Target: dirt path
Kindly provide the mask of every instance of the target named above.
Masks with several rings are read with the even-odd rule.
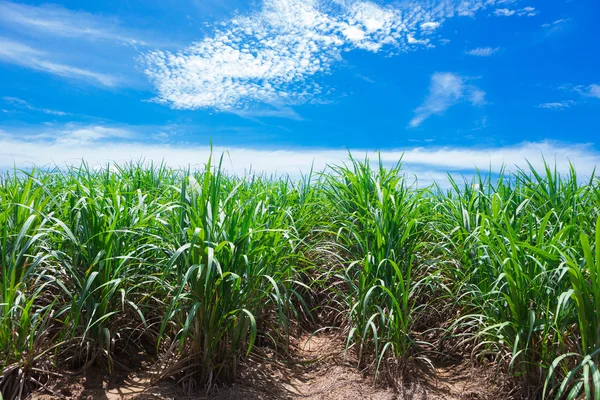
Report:
[[[479,369],[473,369],[465,362],[436,369],[435,373],[430,373],[412,380],[420,383],[398,390],[374,385],[371,377],[365,376],[349,361],[344,356],[344,341],[330,334],[322,334],[311,338],[305,337],[298,341],[297,362],[291,364],[272,361],[267,362],[254,360],[241,372],[241,377],[236,384],[216,389],[210,393],[191,396],[185,396],[178,393],[174,384],[166,382],[158,386],[148,387],[150,379],[141,375],[132,377],[123,381],[111,382],[98,374],[89,373],[76,383],[61,388],[57,387],[54,395],[34,394],[33,399],[40,400],[47,400],[52,398],[102,400],[197,399],[208,398],[218,400],[243,399],[252,400],[291,399],[356,400],[360,399],[381,400],[396,399],[405,400],[422,400],[497,399],[506,397],[498,395],[499,390],[494,388],[489,372]]]
[[[308,341],[306,337],[300,341],[298,355],[301,360],[319,360],[303,366],[267,369],[263,370],[262,378],[255,376],[253,381],[246,381],[240,384],[219,390],[212,398],[217,400],[242,399],[257,400],[262,399],[357,400],[361,399],[380,400],[396,399],[405,400],[430,400],[490,399],[499,397],[493,395],[495,391],[490,384],[489,374],[471,368],[465,363],[437,368],[431,377],[419,377],[418,384],[396,390],[392,388],[374,385],[372,377],[364,375],[356,368],[356,364],[348,361],[344,356],[344,343],[342,339],[326,334],[313,337]]]

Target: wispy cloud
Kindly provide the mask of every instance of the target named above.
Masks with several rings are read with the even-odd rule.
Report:
[[[461,102],[466,101],[474,105],[483,105],[485,102],[485,92],[479,89],[475,86],[467,83],[468,79],[457,74],[446,72],[436,72],[431,78],[429,92],[423,104],[415,110],[415,116],[409,123],[409,127],[416,127],[432,115],[439,115],[445,112],[449,108]]]
[[[299,121],[303,119],[292,107],[284,106],[277,107],[265,105],[266,106],[255,106],[242,109],[232,108],[228,111],[243,118],[252,119],[265,117],[270,118],[278,118],[289,119]]]
[[[376,83],[376,80],[368,76],[359,73],[355,73],[354,76],[364,81],[372,84]]]
[[[579,85],[574,87],[573,90],[582,95],[586,97],[600,98],[600,85],[596,84],[591,84],[586,86],[584,85]]]
[[[140,51],[153,47],[175,48],[181,45],[170,40],[170,32],[161,32],[150,30],[142,30],[128,26],[117,17],[69,9],[61,5],[47,4],[33,5],[0,0],[0,62],[7,62],[54,75],[109,88],[125,86],[134,87],[147,86],[147,80],[137,67],[137,61]]]
[[[433,22],[429,21],[431,22],[427,22],[421,23],[421,25],[420,26],[422,30],[434,30],[438,28],[441,24],[440,22]]]
[[[571,19],[567,18],[565,19],[560,19],[556,20],[551,23],[546,23],[542,24],[542,27],[547,28],[558,25],[563,24]]]
[[[566,84],[559,86],[559,89],[571,93],[575,93],[579,95],[577,100],[570,99],[554,102],[545,102],[537,105],[538,108],[542,108],[554,110],[563,110],[587,102],[587,98],[596,98],[600,99],[600,85],[596,84],[583,85]]]
[[[500,47],[478,47],[480,48],[476,48],[466,51],[466,54],[481,57],[488,57],[497,53],[502,50],[501,49]]]
[[[42,108],[33,106],[28,102],[19,98],[7,96],[1,98],[6,102],[16,107],[33,111],[40,112],[47,114],[59,116],[66,116],[71,114],[69,113],[57,110]]]
[[[541,108],[553,110],[564,110],[571,107],[576,104],[576,102],[572,100],[563,100],[565,101],[552,102],[542,103],[536,106],[539,108]]]
[[[494,15],[499,16],[511,16],[515,14],[516,12],[515,10],[511,10],[506,8],[499,8],[494,11]]]
[[[114,143],[116,139],[129,139],[134,137],[134,133],[126,129],[117,127],[107,127],[99,125],[82,126],[75,126],[59,131],[55,139],[55,143],[59,145],[69,146],[70,145],[85,145],[100,142],[111,141],[109,142]]]
[[[52,55],[42,50],[35,49],[23,43],[0,37],[0,61],[7,62],[55,75],[73,79],[89,81],[109,87],[115,87],[119,82],[118,78],[111,75],[97,72],[58,62],[52,60]]]
[[[531,17],[535,16],[539,14],[539,13],[540,12],[533,7],[529,6],[521,9],[517,10],[517,15],[520,16],[524,16]]]
[[[562,90],[568,92],[573,92],[579,95],[584,98],[600,98],[600,85],[598,84],[579,85],[571,84],[564,84],[558,88]]]
[[[353,49],[394,54],[433,46],[430,32],[441,27],[445,19],[457,16],[473,16],[476,12],[494,4],[495,0],[478,0],[462,1],[440,0],[435,7],[419,2],[411,2],[400,5],[379,5],[374,2],[361,0],[324,3],[318,0],[263,0],[261,9],[212,26],[212,33],[178,52],[158,51],[148,52],[143,59],[146,73],[157,89],[157,100],[176,109],[190,109],[209,108],[224,111],[234,108],[243,108],[250,103],[283,104],[289,105],[307,102],[324,95],[326,91],[316,80],[316,75],[329,73],[342,58],[344,51]]]
[[[156,143],[126,141],[118,143],[102,140],[108,136],[127,136],[136,134],[126,128],[102,130],[97,127],[76,128],[66,135],[75,140],[66,140],[62,137],[53,139],[41,138],[22,138],[0,131],[0,168],[11,168],[15,165],[20,168],[38,166],[78,164],[83,158],[92,166],[105,166],[107,162],[125,163],[134,160],[162,162],[173,167],[186,166],[201,167],[210,153],[209,146],[191,145],[167,145]],[[527,166],[526,159],[539,169],[543,166],[542,155],[551,162],[555,162],[560,173],[568,173],[569,162],[573,162],[581,176],[589,175],[600,162],[600,154],[589,145],[543,141],[521,143],[508,146],[479,148],[460,147],[416,148],[385,150],[378,153],[363,149],[349,149],[358,158],[366,154],[375,161],[379,155],[385,164],[395,163],[402,157],[405,172],[409,177],[415,176],[422,182],[431,182],[432,178],[443,184],[448,173],[469,175],[477,169],[499,171],[503,165],[510,169]],[[225,148],[216,146],[212,150],[217,154],[226,152],[225,169],[232,173],[243,174],[251,169],[257,173],[286,174],[296,177],[313,169],[320,170],[329,165],[341,164],[347,160],[348,150],[309,149],[284,149],[276,150],[249,148]]]
[[[569,18],[562,18],[554,21],[542,24],[543,31],[542,33],[546,36],[551,36],[573,29],[574,25],[573,21]]]
[[[519,9],[499,8],[493,11],[494,15],[503,17],[507,17],[515,15],[522,17],[522,16],[531,17],[535,16],[540,13],[533,7],[529,6]]]
[[[4,26],[16,28],[22,33],[30,35],[34,33],[89,40],[104,40],[127,45],[144,45],[144,41],[134,36],[130,29],[126,29],[120,26],[117,19],[98,16],[86,12],[70,10],[58,5],[47,5],[36,6],[0,1],[0,19]]]
[[[73,123],[60,124],[62,125],[38,127],[30,130],[26,129],[19,129],[14,131],[9,135],[10,130],[4,130],[4,137],[7,138],[19,139],[21,141],[42,144],[59,147],[61,146],[70,147],[84,147],[88,145],[98,145],[105,144],[118,145],[125,139],[135,140],[141,138],[137,130],[126,126],[107,126],[100,124],[95,124],[85,125]],[[32,157],[36,157],[36,155],[28,155]]]

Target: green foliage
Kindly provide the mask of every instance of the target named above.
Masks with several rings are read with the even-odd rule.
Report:
[[[48,316],[50,308],[45,292],[52,280],[46,276],[47,263],[51,255],[46,241],[48,220],[41,212],[48,203],[48,199],[44,192],[45,187],[31,175],[20,179],[15,176],[7,176],[0,188],[0,197],[2,204],[0,212],[0,364],[2,371],[0,378],[0,392],[9,398],[20,397],[28,391],[31,383],[31,370],[35,367],[39,352],[46,346]]]
[[[300,179],[228,176],[211,157],[203,168],[195,172],[139,163],[93,169],[84,164],[63,170],[16,172],[0,176],[0,393],[6,398],[22,398],[46,379],[51,368],[75,370],[97,364],[111,372],[123,366],[139,365],[142,357],[162,364],[162,376],[175,376],[195,388],[236,378],[238,363],[261,346],[275,347],[282,356],[290,350],[289,336],[309,320],[313,329],[322,310],[336,309],[335,323],[347,333],[347,349],[356,352],[361,367],[370,366],[375,373],[397,365],[405,372],[415,360],[425,360],[435,345],[424,338],[457,336],[481,360],[493,361],[519,380],[529,398],[594,398],[600,396],[600,319],[600,185],[594,176],[583,182],[573,169],[565,175],[547,165],[543,169],[481,174],[463,182],[451,178],[449,191],[437,185],[423,190],[410,185],[399,164],[389,166],[351,158],[347,165],[331,167],[318,175],[311,172]],[[440,304],[448,311],[449,322],[429,318]]]
[[[579,184],[573,168],[568,176],[562,176],[547,165],[542,175],[531,166],[529,171],[520,171],[508,177],[478,176],[462,189],[454,182],[452,191],[444,195],[440,189],[435,197],[437,239],[448,260],[455,260],[442,270],[454,283],[451,287],[459,307],[463,308],[462,316],[456,320],[453,329],[464,332],[476,341],[479,355],[499,359],[511,373],[519,377],[529,397],[540,396],[562,398],[568,385],[572,399],[584,391],[589,395],[591,388],[583,384],[586,378],[573,382],[578,375],[573,359],[578,357],[589,364],[593,361],[585,357],[600,348],[599,338],[590,332],[590,325],[596,329],[595,321],[588,318],[595,313],[594,288],[586,282],[595,275],[586,234],[593,230],[590,217],[598,214],[597,197],[593,196],[597,183],[592,176],[587,185]],[[556,389],[552,382],[564,379],[563,388]],[[586,376],[595,376],[589,365],[584,371]],[[576,299],[577,307],[570,302],[570,298]]]
[[[191,355],[183,361],[196,367],[194,375],[198,383],[202,385],[217,379],[232,379],[235,375],[237,358],[250,354],[260,326],[270,322],[268,313],[273,315],[276,322],[269,333],[278,335],[286,342],[289,331],[289,319],[295,312],[292,300],[301,284],[295,281],[296,271],[295,248],[298,242],[294,230],[294,221],[290,211],[294,205],[286,193],[291,189],[260,180],[229,179],[224,176],[219,167],[213,170],[209,161],[203,173],[182,180],[178,209],[173,215],[182,229],[180,233],[166,237],[161,245],[168,257],[161,280],[173,288],[172,299],[160,330],[161,336],[169,329],[174,329],[181,348]]]
[[[361,162],[351,159],[351,166],[333,167],[333,173],[327,176],[325,189],[328,201],[337,211],[329,223],[336,242],[348,263],[344,269],[333,272],[344,284],[336,287],[336,294],[343,305],[341,312],[346,313],[349,324],[348,348],[357,344],[360,362],[373,356],[377,361],[377,372],[382,360],[390,353],[394,359],[408,358],[414,352],[416,344],[410,330],[416,318],[416,307],[414,293],[417,283],[413,278],[412,272],[420,232],[419,215],[420,192],[409,190],[401,173],[400,164],[386,170],[381,162],[375,170],[368,162]]]

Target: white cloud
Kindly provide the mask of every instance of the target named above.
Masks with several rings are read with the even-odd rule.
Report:
[[[485,92],[472,85],[467,83],[467,79],[456,74],[445,72],[436,72],[431,78],[429,92],[423,104],[415,110],[415,116],[410,122],[410,127],[416,127],[432,115],[437,115],[441,114],[449,108],[465,100],[469,102],[473,105],[483,105],[485,102]]]
[[[109,140],[114,141],[114,139],[125,139],[134,137],[134,133],[124,128],[112,127],[107,127],[99,125],[89,125],[91,126],[76,127],[78,126],[69,127],[58,132],[58,134],[55,139],[55,144],[65,146],[76,145],[84,145]]]
[[[118,17],[104,14],[94,14],[76,9],[72,10],[60,5],[49,4],[33,5],[0,0],[0,62],[7,62],[55,75],[110,88],[121,86],[147,88],[148,84],[146,77],[140,71],[137,60],[141,50],[156,46],[163,48],[176,48],[181,46],[168,38],[179,36],[180,32],[168,31],[144,30],[127,27]],[[156,26],[149,19],[144,26]]]
[[[562,24],[570,20],[571,19],[568,18],[564,19],[560,19],[556,20],[551,23],[546,23],[542,24],[542,27],[547,28],[557,25]]]
[[[103,141],[107,136],[134,137],[136,133],[125,128],[107,128],[95,127],[75,127],[69,135],[84,140],[64,140],[60,138],[18,138],[0,130],[0,168],[27,168],[32,166],[67,165],[77,164],[83,159],[91,166],[105,166],[107,162],[125,163],[134,160],[162,162],[173,167],[186,166],[201,167],[210,153],[210,147],[190,144],[177,146],[152,143]],[[568,173],[569,160],[573,162],[580,175],[590,174],[600,162],[600,154],[589,145],[561,143],[543,141],[534,143],[528,142],[508,146],[481,148],[455,147],[423,148],[411,148],[391,150],[384,150],[379,153],[385,165],[395,164],[402,156],[405,173],[410,176],[416,175],[421,182],[429,182],[434,179],[444,183],[447,172],[470,174],[476,169],[498,171],[505,165],[510,170],[516,166],[525,167],[528,159],[539,170],[543,165],[542,155],[552,164],[555,160],[560,173]],[[340,164],[347,161],[347,150],[301,149],[264,150],[249,148],[224,148],[219,146],[212,148],[215,154],[226,152],[225,167],[231,173],[242,174],[251,169],[257,173],[287,174],[297,178],[301,172],[306,173],[314,166],[315,170],[321,170],[328,165]],[[350,149],[351,153],[359,158],[366,154],[373,160],[377,160],[378,152],[362,149]]]
[[[493,11],[494,15],[498,16],[507,17],[515,15],[519,16],[523,16],[532,17],[539,13],[534,7],[529,6],[519,9],[499,8]]]
[[[587,97],[589,97],[600,98],[600,85],[596,84],[591,84],[586,86],[582,85],[575,86],[574,89],[577,92]]]
[[[106,126],[97,124],[85,125],[71,123],[45,126],[32,129],[23,128],[14,130],[10,136],[5,129],[3,132],[5,138],[19,139],[21,141],[41,144],[42,143],[57,147],[64,146],[65,148],[90,145],[95,144],[110,143],[114,145],[118,145],[125,139],[134,139],[138,136],[137,131],[127,127],[115,126]],[[28,155],[32,157],[37,157],[34,155]]]
[[[508,146],[481,148],[472,148],[460,147],[456,148],[446,147],[437,149],[433,148],[417,148],[405,152],[403,159],[407,164],[418,164],[441,168],[445,170],[455,170],[490,169],[497,172],[504,164],[510,169],[515,166],[521,167],[525,166],[524,160],[529,160],[535,168],[541,168],[543,164],[542,154],[550,162],[556,161],[561,172],[567,172],[569,159],[584,173],[590,173],[600,162],[600,154],[589,145],[583,144],[577,144],[559,143],[551,141],[543,141],[539,142],[525,142]],[[389,157],[394,158],[390,154],[386,154],[385,161]]]
[[[437,29],[440,25],[440,22],[425,22],[420,25],[421,29],[426,30],[433,30]]]
[[[284,104],[289,105],[310,101],[325,92],[314,77],[330,72],[341,59],[344,51],[355,49],[393,54],[431,46],[429,39],[424,37],[440,26],[447,18],[458,16],[472,16],[475,12],[494,4],[496,0],[472,0],[466,1],[440,0],[430,3],[412,1],[396,5],[380,5],[370,1],[358,0],[327,2],[320,0],[263,0],[261,9],[248,15],[239,15],[232,19],[212,26],[212,33],[176,53],[158,50],[146,53],[142,59],[147,75],[156,87],[158,101],[177,109],[211,108],[224,111],[234,108],[244,108],[250,103]]]
[[[562,90],[576,93],[583,97],[600,98],[600,84],[579,85],[569,84],[564,84],[558,88]]]
[[[549,37],[555,35],[571,30],[575,27],[575,25],[571,18],[562,18],[551,22],[542,24],[541,26],[543,29],[543,34]]]
[[[416,38],[412,35],[410,34],[408,35],[407,36],[407,43],[410,44],[414,44],[425,45],[429,44],[429,39],[425,38],[426,39],[414,39]]]
[[[476,48],[466,51],[466,54],[475,56],[484,57],[488,57],[502,50],[501,49],[500,47],[491,48],[493,47],[478,47],[480,48]]]
[[[117,78],[108,74],[101,73],[53,61],[52,55],[44,51],[36,49],[22,43],[0,37],[0,60],[58,76],[91,82],[105,86],[114,87],[119,83]]]
[[[553,110],[564,110],[571,107],[576,104],[573,100],[563,100],[565,101],[541,103],[536,107],[541,108]]]
[[[47,5],[36,6],[0,1],[0,19],[5,27],[17,28],[22,33],[29,35],[33,33],[90,40],[103,40],[130,45],[144,45],[144,41],[136,38],[130,31],[120,27],[116,19],[98,16],[82,11],[73,11],[57,5]]]
[[[536,15],[539,13],[534,7],[528,6],[530,7],[524,7],[524,8],[517,11],[518,16],[524,16],[531,17]]]
[[[65,116],[70,115],[69,113],[57,110],[42,108],[36,107],[32,105],[26,101],[15,97],[6,96],[1,98],[6,102],[15,106],[19,108],[23,108],[34,111],[41,112],[52,115],[61,116]]]
[[[540,104],[536,107],[556,110],[563,110],[579,104],[588,102],[583,98],[595,98],[600,99],[600,85],[596,84],[582,85],[565,84],[560,86],[559,85],[559,89],[564,91],[577,93],[581,97],[576,101],[571,99],[557,102],[550,102]]]
[[[587,93],[587,95],[593,97],[600,98],[600,85],[594,84],[590,85],[589,85]]]
[[[515,10],[511,10],[506,8],[495,9],[494,14],[497,16],[511,16],[515,14],[516,12]]]
[[[293,108],[285,106],[278,107],[272,106],[262,106],[258,107],[256,106],[241,109],[235,108],[230,108],[228,111],[239,116],[243,118],[250,119],[255,119],[261,117],[281,118],[295,120],[299,121],[303,119]]]

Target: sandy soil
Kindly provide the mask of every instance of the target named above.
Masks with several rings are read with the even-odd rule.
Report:
[[[46,400],[60,398],[67,400],[83,399],[90,400],[118,400],[122,399],[137,400],[164,399],[208,399],[222,400],[245,399],[250,400],[291,399],[356,400],[360,399],[383,400],[393,399],[408,400],[429,400],[490,399],[507,398],[505,391],[494,384],[493,371],[471,366],[469,362],[465,361],[437,367],[432,371],[410,378],[412,384],[396,385],[396,389],[374,384],[372,377],[363,375],[351,360],[344,357],[344,340],[329,334],[322,334],[317,336],[300,338],[297,344],[298,349],[293,363],[286,363],[269,360],[252,360],[242,369],[240,379],[234,384],[191,396],[180,393],[173,382],[164,382],[156,386],[151,386],[148,374],[133,375],[125,379],[107,378],[97,371],[90,370],[83,376],[79,376],[56,385],[48,391],[32,394],[31,399]]]

